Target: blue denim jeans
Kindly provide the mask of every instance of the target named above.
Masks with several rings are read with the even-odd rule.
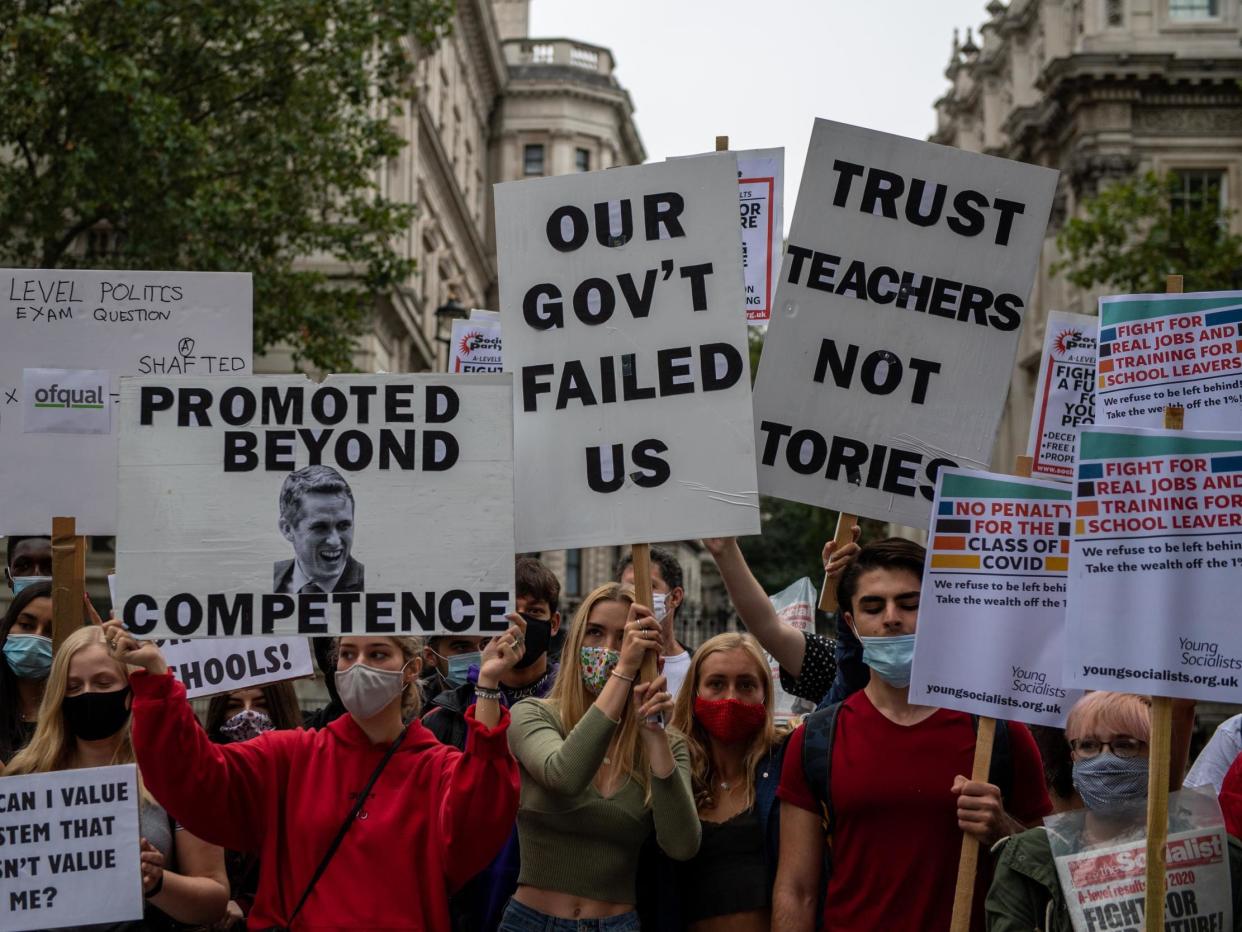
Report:
[[[502,916],[498,932],[641,932],[637,911],[631,911],[617,916],[598,919],[567,919],[550,916],[511,899]]]

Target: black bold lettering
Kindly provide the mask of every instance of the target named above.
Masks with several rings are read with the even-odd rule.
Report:
[[[532,286],[523,298],[523,313],[525,322],[534,329],[543,331],[564,326],[562,295],[559,289],[551,283],[543,283]],[[539,298],[547,298],[541,305]]]
[[[1001,331],[1008,331],[1016,329],[1020,326],[1023,301],[1016,295],[1009,293],[1004,293],[997,296],[995,300],[995,313],[988,318],[992,326]]]
[[[930,208],[927,214],[922,213],[922,204],[925,198],[926,180],[912,177],[908,196],[905,203],[905,212],[906,218],[909,222],[919,226],[928,227],[933,225],[939,220],[942,210],[947,191],[947,186],[939,183],[935,184]]]
[[[822,468],[827,454],[827,442],[822,435],[812,429],[803,429],[793,433],[786,446],[786,460],[791,469],[806,476],[817,472]],[[804,455],[805,450],[810,455]]]
[[[553,211],[546,224],[546,233],[549,243],[557,250],[563,252],[571,252],[581,247],[586,241],[589,231],[588,219],[581,209],[572,205],[565,205]],[[570,235],[567,240],[564,235],[563,223],[566,219],[570,221]]]
[[[610,283],[603,279],[594,277],[583,281],[576,289],[573,298],[574,313],[585,325],[596,325],[607,322],[611,317],[615,308],[615,294]],[[590,296],[592,292],[598,294],[599,311],[592,311],[590,305]]]
[[[424,430],[422,437],[422,468],[424,472],[437,471],[445,471],[452,468],[459,459],[460,450],[458,442],[454,436],[446,431],[430,430]],[[442,445],[443,449],[442,455],[438,455],[439,449],[436,444]]]
[[[700,347],[701,380],[704,392],[723,390],[731,387],[739,381],[743,372],[743,359],[736,347],[730,343],[707,343]],[[722,359],[725,365],[723,375],[719,371],[719,363]]]
[[[761,457],[761,464],[768,466],[775,465],[781,439],[790,435],[792,426],[768,421],[763,421],[760,425],[760,430],[765,433],[766,437]]]
[[[636,444],[633,450],[632,457],[637,469],[629,475],[631,479],[639,487],[650,488],[657,487],[667,481],[671,475],[671,466],[658,455],[668,451],[668,446],[658,439],[647,439]]]
[[[600,445],[586,448],[586,462],[588,487],[593,491],[601,493],[610,493],[620,489],[624,482],[624,472],[625,462],[623,444],[617,443],[611,445],[611,479],[605,480],[603,476],[604,472]]]
[[[868,171],[860,208],[861,213],[875,214],[875,209],[878,204],[884,217],[897,220],[898,214],[897,201],[905,189],[905,182],[900,174],[872,167]]]
[[[234,386],[227,389],[221,394],[219,402],[219,412],[221,419],[226,423],[233,426],[240,426],[246,424],[254,417],[257,407],[257,401],[253,394],[246,388]],[[240,402],[240,411],[234,411],[239,407],[236,402]]]
[[[208,413],[208,409],[212,401],[212,395],[209,389],[195,388],[181,388],[178,392],[178,410],[177,427],[196,426],[211,427],[211,421]],[[195,419],[191,424],[191,417]]]
[[[385,386],[384,413],[385,421],[389,423],[413,423],[413,416],[409,409],[412,405],[412,398],[416,387],[411,384],[389,384]]]
[[[558,411],[564,409],[571,400],[576,400],[586,407],[597,404],[596,400],[582,362],[577,360],[569,360],[564,365],[561,376],[559,390],[555,407]]]
[[[849,388],[860,347],[850,343],[843,361],[835,342],[830,338],[824,338],[821,342],[813,377],[814,382],[822,384],[830,369],[835,383],[842,388]]]
[[[394,461],[399,469],[412,470],[416,468],[415,445],[417,430],[408,429],[401,432],[403,440],[399,442],[395,431],[384,429],[380,433],[379,465],[381,469],[389,469]]]
[[[864,166],[839,159],[834,161],[833,169],[839,176],[834,194],[833,205],[837,207],[846,207],[849,193],[853,179],[862,175],[864,171]]]
[[[311,415],[318,423],[333,425],[337,424],[344,420],[348,412],[348,404],[344,393],[335,387],[327,386],[321,386],[311,395]]]
[[[643,289],[640,293],[635,286],[633,276],[628,272],[618,275],[618,281],[623,295],[630,310],[632,317],[636,319],[645,318],[649,315],[657,277],[657,269],[648,269],[644,277]]]
[[[657,353],[657,366],[660,396],[668,396],[693,393],[695,389],[692,371],[693,348],[688,346],[661,349]]]
[[[705,288],[705,278],[713,273],[713,263],[702,263],[695,265],[681,267],[679,276],[684,279],[689,278],[691,282],[692,310],[696,312],[708,310]]]
[[[425,423],[448,423],[456,417],[460,409],[460,398],[454,389],[446,385],[433,385],[427,387],[425,405]]]
[[[156,412],[169,410],[173,404],[175,397],[171,389],[161,386],[144,385],[140,389],[140,426],[151,426],[153,422],[153,417]]]
[[[246,472],[255,470],[259,464],[259,458],[255,450],[257,443],[257,438],[254,433],[247,431],[226,431],[224,435],[224,451],[223,472]]]
[[[1004,246],[1008,244],[1013,222],[1015,216],[1023,214],[1026,208],[1023,203],[1000,198],[996,198],[992,205],[1000,214],[995,239],[995,244]]]
[[[608,202],[601,202],[594,205],[595,224],[596,238],[600,245],[607,247],[615,247],[623,245],[633,237],[633,223],[631,202],[629,198],[623,198],[618,201],[621,224],[621,232],[614,234],[611,227],[610,206]]]
[[[789,278],[788,276],[788,282],[792,284],[798,284],[801,274],[803,262],[813,255],[813,250],[791,244],[786,244],[786,251],[791,257]]]
[[[967,237],[973,237],[982,232],[986,224],[984,216],[978,208],[988,206],[988,198],[979,192],[967,189],[960,192],[955,196],[953,204],[958,216],[951,216],[946,220],[949,228],[960,235]]]
[[[684,210],[684,199],[676,191],[659,194],[644,195],[645,236],[648,241],[655,241],[661,239],[660,228],[663,224],[669,238],[684,237],[685,233],[678,219]]]
[[[538,394],[549,393],[551,389],[550,382],[541,381],[539,377],[551,375],[554,371],[554,366],[550,364],[537,364],[523,367],[521,371],[523,406],[525,412],[535,411],[537,408]]]

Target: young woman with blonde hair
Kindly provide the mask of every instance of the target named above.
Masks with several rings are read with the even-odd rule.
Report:
[[[677,698],[672,723],[686,737],[691,761],[692,785],[701,826],[702,841],[697,855],[675,872],[675,894],[660,896],[659,928],[687,928],[696,932],[766,932],[771,926],[771,901],[779,840],[779,807],[776,803],[786,733],[778,734],[773,717],[773,685],[770,668],[756,641],[749,634],[725,633],[709,639],[695,652],[684,685]]]
[[[514,705],[510,742],[520,765],[523,802],[517,814],[521,861],[519,886],[501,921],[500,932],[569,932],[588,920],[601,932],[631,932],[638,929],[635,880],[640,849],[652,830],[661,849],[675,860],[687,860],[698,850],[699,826],[690,785],[690,759],[684,738],[665,729],[663,719],[674,707],[663,675],[643,684],[637,682],[645,655],[659,656],[662,645],[659,625],[649,608],[634,604],[631,589],[612,582],[592,591],[577,610],[564,648],[556,683],[547,699],[526,699]]]
[[[7,776],[132,763],[136,760],[130,734],[131,697],[128,668],[109,653],[102,629],[91,625],[71,633],[53,657],[34,734],[29,744],[15,756],[3,773]],[[172,928],[173,921],[193,925],[208,925],[224,917],[228,894],[223,851],[175,825],[141,780],[140,830],[143,837],[141,861],[143,888],[149,907],[142,921],[111,926],[110,930]]]
[[[512,627],[491,641],[481,659],[476,702],[467,713],[468,735],[465,752],[440,744],[417,719],[422,643],[417,637],[363,635],[340,637],[336,652],[336,686],[347,713],[320,730],[272,730],[245,742],[215,745],[196,723],[183,691],[154,644],[135,641],[117,622],[104,625],[117,657],[144,669],[134,675],[134,746],[149,784],[183,823],[230,850],[260,852],[260,878],[248,921],[250,928],[449,928],[449,895],[489,862],[509,835],[518,801],[517,767],[507,747],[508,713],[498,706],[498,680],[524,653],[523,623],[511,614]]]

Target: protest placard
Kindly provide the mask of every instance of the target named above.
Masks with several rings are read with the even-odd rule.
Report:
[[[1032,460],[1031,475],[1068,481],[1072,479],[1077,428],[1094,423],[1096,364],[1097,320],[1091,316],[1055,311],[1049,312],[1037,381],[1028,447]]]
[[[185,688],[188,699],[200,698],[300,677],[313,676],[314,670],[309,643],[305,638],[224,637],[220,638],[158,640],[158,645],[170,669]]]
[[[751,325],[760,325],[769,321],[781,260],[781,245],[783,233],[784,148],[737,151],[739,201],[742,241],[742,254],[745,286],[746,318]]]
[[[920,703],[1033,724],[1061,726],[1074,699],[1061,684],[1066,585],[1071,531],[1071,489],[1059,483],[957,469],[939,471],[931,538],[924,572],[910,695]]]
[[[0,442],[6,453],[0,460],[0,534],[48,533],[53,515],[74,515],[78,535],[116,534],[117,437],[115,407],[121,375],[157,374],[205,376],[251,372],[252,357],[251,278],[250,274],[126,271],[0,269]]]
[[[1080,431],[1068,594],[1065,681],[1069,686],[1228,702],[1242,701],[1242,656],[1238,635],[1242,618],[1242,443],[1242,434],[1090,427]]]
[[[816,592],[809,578],[803,577],[781,591],[769,597],[780,622],[801,632],[814,631],[814,615],[816,599]],[[772,707],[775,717],[785,720],[814,711],[816,703],[794,696],[785,691],[780,682],[780,664],[765,651],[772,677],[773,691]]]
[[[1143,808],[1139,804],[1110,811],[1107,822],[1088,810],[1073,810],[1044,819],[1061,889],[1075,932],[1139,932],[1147,927],[1145,906],[1147,850]],[[1166,867],[1163,921],[1157,927],[1170,932],[1201,930],[1228,930],[1234,926],[1227,836],[1220,808],[1213,794],[1200,788],[1170,794],[1170,831],[1164,849]]]
[[[1173,404],[1185,408],[1185,425],[1194,430],[1242,430],[1242,291],[1208,293],[1131,295],[1101,297],[1099,304],[1098,420],[1101,426],[1162,427],[1165,408]]]
[[[498,319],[474,318],[467,320],[454,320],[451,333],[451,352],[450,371],[456,373],[498,373],[503,371],[501,327]]]
[[[1058,173],[1046,169],[817,119],[814,128],[753,396],[761,493],[917,527],[927,527],[937,471],[943,467],[986,468],[1011,375],[1028,294],[1034,277]]]
[[[143,903],[140,861],[139,800],[135,765],[130,764],[0,778],[0,927],[11,932],[72,926],[117,923],[143,918]]]
[[[516,535],[519,551],[756,533],[759,527],[749,386],[749,366],[738,228],[736,158],[727,152],[651,165],[503,184],[496,186],[497,237],[505,370],[514,373]]]
[[[513,585],[511,381],[509,375],[421,375],[333,376],[318,384],[298,375],[201,380],[125,379],[122,388],[117,580],[123,620],[136,635],[178,638],[269,635],[492,633],[503,631]]]

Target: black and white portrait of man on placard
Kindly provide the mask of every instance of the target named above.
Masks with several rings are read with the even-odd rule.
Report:
[[[351,556],[354,531],[355,505],[352,491],[344,479],[336,470],[324,465],[311,465],[290,473],[282,484],[279,497],[279,531],[293,546],[294,558],[274,563],[274,591],[278,593],[359,592],[364,591],[364,566]]]

